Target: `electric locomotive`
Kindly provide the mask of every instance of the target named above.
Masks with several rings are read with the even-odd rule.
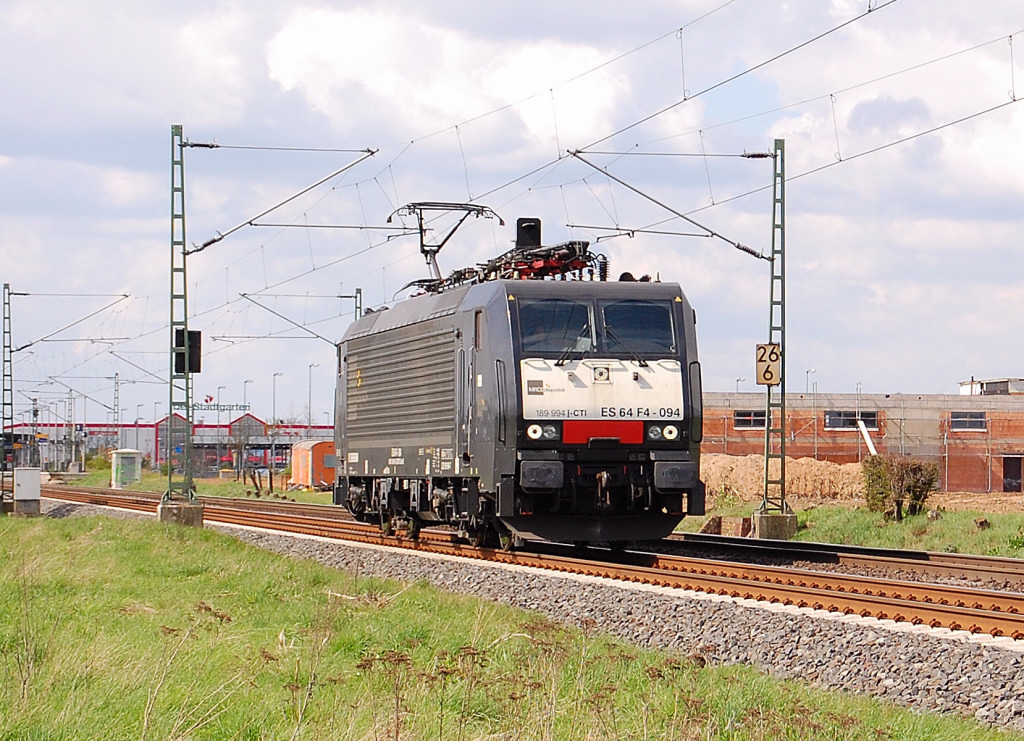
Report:
[[[685,515],[704,514],[704,487],[699,474],[702,410],[694,312],[678,284],[623,280],[565,280],[568,267],[580,278],[596,262],[585,241],[546,247],[526,243],[532,231],[521,224],[515,250],[475,271],[466,271],[386,310],[366,313],[351,325],[338,346],[339,370],[336,417],[337,479],[334,497],[360,520],[378,522],[384,532],[402,526],[414,534],[424,523],[448,524],[477,545],[497,537],[503,546],[521,540],[622,543],[666,537]],[[606,264],[599,266],[599,278],[607,278]]]

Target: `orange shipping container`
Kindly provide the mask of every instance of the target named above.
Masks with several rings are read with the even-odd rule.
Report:
[[[291,458],[292,472],[290,485],[308,488],[325,490],[333,487],[335,476],[335,469],[325,465],[325,457],[334,454],[334,440],[306,440],[293,445]]]

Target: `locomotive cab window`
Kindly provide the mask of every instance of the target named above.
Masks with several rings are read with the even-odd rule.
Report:
[[[593,317],[591,303],[564,299],[551,299],[537,300],[523,299],[518,302],[520,340],[523,351],[529,353],[559,353],[575,351],[585,352],[594,348]]]
[[[665,301],[629,300],[601,301],[601,312],[604,329],[604,337],[605,349],[610,352],[631,352],[645,354],[676,354],[676,347],[672,317],[672,305]]]

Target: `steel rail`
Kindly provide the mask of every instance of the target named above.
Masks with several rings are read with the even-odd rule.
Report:
[[[873,568],[902,568],[920,573],[966,579],[997,579],[1024,578],[1024,559],[1005,557],[923,551],[909,551],[825,543],[764,540],[692,533],[669,536],[672,542],[700,547],[715,546],[742,553],[757,553],[770,557]]]
[[[700,574],[711,573],[770,584],[805,587],[845,593],[922,603],[979,609],[996,612],[1019,613],[1024,607],[1024,594],[1013,592],[962,587],[943,584],[907,581],[816,570],[764,566],[727,561],[713,561],[656,555],[648,565],[652,568]]]

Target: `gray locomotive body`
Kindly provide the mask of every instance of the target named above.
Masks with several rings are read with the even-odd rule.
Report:
[[[337,482],[334,499],[363,521],[378,521],[385,530],[401,525],[414,530],[426,523],[449,523],[477,543],[490,531],[503,537],[578,542],[622,542],[665,537],[686,514],[704,514],[704,489],[698,473],[702,417],[694,313],[678,285],[668,283],[541,280],[494,280],[403,300],[388,310],[366,314],[353,324],[340,343],[336,421]]]

